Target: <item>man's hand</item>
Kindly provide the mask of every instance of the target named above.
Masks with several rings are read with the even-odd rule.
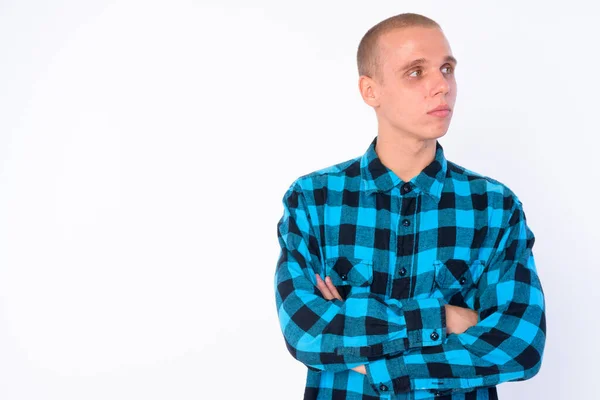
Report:
[[[336,298],[343,301],[341,296],[331,281],[327,276],[324,282],[319,275],[320,274],[316,274],[317,282],[317,287],[321,292],[325,299],[330,300]],[[361,365],[351,369],[362,374],[366,375],[366,370],[365,365]]]
[[[343,300],[341,296],[333,284],[328,276],[326,278],[324,282],[319,275],[320,274],[316,274],[317,282],[317,287],[321,292],[326,299],[331,301],[334,297],[340,300]]]
[[[448,333],[462,333],[471,327],[478,323],[478,314],[476,311],[466,308],[445,304],[446,314],[446,324]]]

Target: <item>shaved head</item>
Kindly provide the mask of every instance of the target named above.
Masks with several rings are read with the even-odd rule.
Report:
[[[357,63],[359,75],[365,75],[374,79],[380,77],[381,57],[379,50],[379,40],[381,36],[394,30],[412,27],[437,28],[441,29],[438,23],[431,19],[422,15],[413,13],[403,13],[388,18],[380,22],[368,30],[363,37],[360,42],[357,53]]]

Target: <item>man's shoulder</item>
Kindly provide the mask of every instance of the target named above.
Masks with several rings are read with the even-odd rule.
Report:
[[[301,175],[296,178],[291,185],[292,187],[297,186],[301,189],[310,189],[321,188],[327,186],[328,182],[331,184],[331,177],[343,177],[347,176],[352,177],[356,177],[360,176],[360,167],[361,155],[308,172]]]
[[[521,205],[521,201],[515,192],[504,182],[474,170],[470,169],[451,161],[447,160],[448,170],[447,179],[451,179],[458,181],[468,182],[474,193],[490,195],[490,194],[497,193],[501,195],[503,200],[511,202],[514,201]]]

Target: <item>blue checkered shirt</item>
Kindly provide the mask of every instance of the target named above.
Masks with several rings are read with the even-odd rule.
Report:
[[[527,223],[522,203],[513,191],[501,182],[469,170],[445,159],[442,145],[436,140],[435,159],[410,181],[405,182],[383,164],[375,151],[376,136],[363,155],[297,178],[283,196],[283,214],[277,225],[278,238],[281,248],[274,275],[275,300],[281,330],[287,349],[295,359],[307,366],[304,399],[497,399],[496,385],[504,382],[527,380],[540,370],[545,343],[545,301],[532,250],[535,238]],[[446,304],[467,308],[478,312],[478,323],[459,334],[446,332]],[[343,299],[326,300],[316,285],[316,273],[323,278],[329,276]],[[365,364],[366,375],[350,369]]]

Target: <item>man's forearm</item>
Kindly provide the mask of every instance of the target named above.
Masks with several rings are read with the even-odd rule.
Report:
[[[478,320],[477,314],[475,311],[468,309],[450,305],[446,305],[447,325],[447,333],[461,333],[470,327],[475,325]],[[367,375],[366,365],[362,365],[351,369],[364,375]]]
[[[447,304],[445,305],[446,317],[446,329],[447,333],[461,333],[470,327],[475,325],[478,320],[478,313],[472,310]],[[323,281],[317,273],[317,287],[326,299],[330,300],[334,298],[339,300],[343,300],[337,289],[328,277]],[[367,375],[366,366],[364,364],[350,369],[365,375]]]

